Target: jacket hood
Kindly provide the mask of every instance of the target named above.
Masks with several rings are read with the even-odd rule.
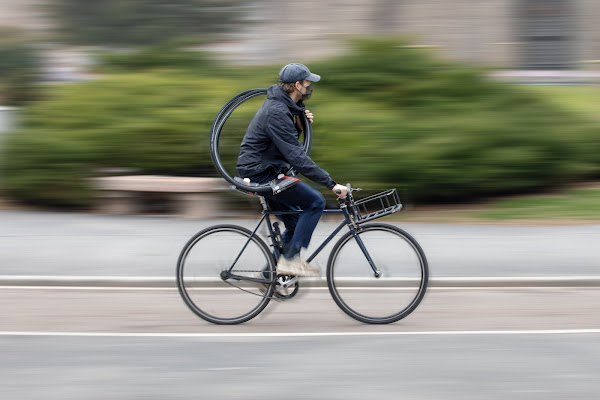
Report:
[[[303,113],[305,108],[303,101],[301,99],[298,103],[294,103],[289,94],[282,89],[279,85],[276,84],[267,89],[267,97],[269,100],[273,100],[281,102],[285,104],[290,110],[294,115]]]

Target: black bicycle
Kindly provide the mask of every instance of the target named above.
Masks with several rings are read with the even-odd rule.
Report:
[[[205,320],[218,324],[235,324],[245,322],[258,315],[272,299],[283,301],[293,299],[301,286],[297,277],[277,274],[276,263],[284,247],[278,222],[271,221],[272,215],[295,214],[303,211],[276,212],[269,209],[261,193],[282,191],[289,180],[284,179],[262,184],[250,183],[229,174],[221,159],[220,144],[232,142],[237,144],[223,147],[236,149],[234,156],[238,157],[239,143],[230,137],[224,140],[222,136],[226,122],[238,107],[251,99],[266,95],[267,88],[245,90],[230,99],[217,114],[210,131],[210,154],[217,171],[235,189],[244,193],[258,195],[263,206],[262,218],[253,231],[237,225],[216,225],[199,232],[189,240],[180,254],[177,265],[177,284],[182,298],[192,311]],[[426,292],[429,274],[426,258],[420,246],[408,233],[392,225],[368,222],[398,211],[402,208],[397,192],[393,189],[355,201],[349,184],[347,198],[339,200],[340,209],[325,210],[326,214],[340,213],[344,219],[306,261],[312,261],[343,228],[348,229],[332,248],[327,265],[326,281],[333,299],[344,312],[362,322],[380,324],[395,322],[407,316],[418,306]],[[312,127],[306,116],[302,114],[303,147],[306,154],[310,154],[312,139]],[[257,233],[264,222],[271,249]],[[323,285],[323,278],[302,278],[304,283]],[[294,177],[295,171],[291,167],[287,174]],[[239,131],[239,127],[225,136]]]
[[[374,324],[385,324],[395,322],[405,317],[415,310],[425,295],[429,273],[425,254],[415,239],[402,229],[387,223],[366,223],[398,211],[402,208],[395,188],[357,201],[353,197],[353,189],[348,185],[348,196],[340,202],[340,209],[324,210],[326,214],[342,214],[343,220],[306,261],[311,262],[344,227],[348,229],[331,249],[326,270],[326,282],[334,301],[345,313],[359,321]],[[299,213],[303,211],[271,211],[261,195],[262,217],[253,231],[237,225],[216,225],[203,230],[191,238],[181,252],[177,266],[177,284],[183,300],[192,311],[205,320],[217,324],[236,324],[246,322],[261,313],[272,299],[283,301],[291,300],[298,292],[300,283],[297,277],[277,274],[276,264],[283,247],[279,222],[270,220],[272,215]],[[265,222],[271,247],[256,233]],[[323,284],[323,278],[300,278],[305,282],[315,285]]]

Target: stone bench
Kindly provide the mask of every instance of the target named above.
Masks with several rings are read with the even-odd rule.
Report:
[[[174,214],[185,217],[194,218],[208,218],[221,215],[223,200],[219,193],[230,188],[222,178],[161,176],[147,175],[135,175],[133,176],[112,176],[92,178],[93,186],[97,191],[98,212],[113,214],[136,214],[144,212],[144,203],[153,199],[163,203],[167,203]]]

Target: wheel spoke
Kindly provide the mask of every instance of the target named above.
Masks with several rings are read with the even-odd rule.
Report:
[[[246,281],[243,277],[255,277],[265,269],[274,273],[274,265],[268,248],[260,238],[253,236],[248,240],[252,233],[244,228],[227,225],[219,225],[198,233],[186,246],[179,259],[177,270],[177,283],[183,299],[193,312],[208,321],[220,324],[232,324],[244,322],[259,314],[268,303],[273,288],[269,285],[266,293],[261,292],[262,285],[258,282]],[[242,278],[236,278],[234,282],[222,279],[221,271],[228,270],[233,264],[236,259],[236,267],[230,272]]]
[[[329,289],[334,299],[343,311],[357,320],[369,323],[391,323],[403,318],[415,309],[423,297],[427,286],[428,274],[427,262],[421,249],[410,235],[396,227],[386,224],[366,224],[359,232],[359,237],[381,273],[381,277],[375,277],[367,259],[354,237],[349,232],[335,245],[329,260],[327,272]]]

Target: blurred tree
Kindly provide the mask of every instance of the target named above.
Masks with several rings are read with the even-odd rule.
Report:
[[[75,44],[92,45],[124,46],[153,44],[180,37],[203,36],[231,31],[242,24],[242,13],[239,0],[227,0],[223,1],[211,0],[111,0],[98,1],[58,0],[47,5],[51,14],[58,24],[57,30],[63,40]]]
[[[26,101],[35,99],[37,94],[35,84],[40,74],[40,59],[37,51],[31,43],[22,32],[12,29],[0,29],[0,104],[5,105],[18,105]]]
[[[197,51],[190,51],[185,49],[186,45],[190,45],[187,40],[175,40],[164,41],[158,44],[139,48],[134,51],[122,52],[118,52],[110,51],[97,53],[97,58],[99,62],[101,71],[109,73],[127,72],[131,72],[168,67],[180,69],[193,69],[206,71],[206,69],[216,64],[212,62],[211,58],[205,52]],[[221,67],[217,65],[216,68]]]

